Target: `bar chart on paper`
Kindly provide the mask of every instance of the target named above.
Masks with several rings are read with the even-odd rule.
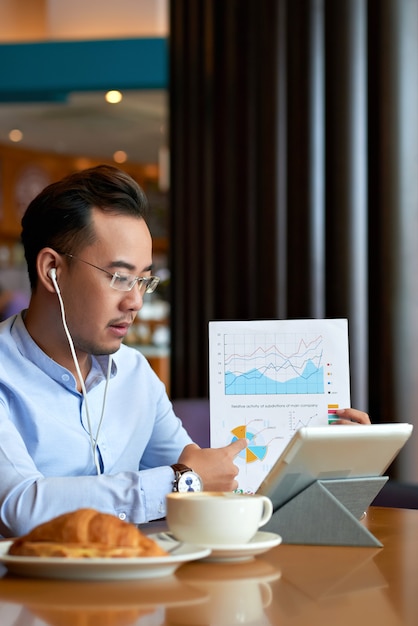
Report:
[[[247,439],[247,447],[237,456],[239,487],[248,492],[254,492],[296,430],[303,426],[323,425],[333,421],[337,407],[350,406],[347,320],[274,320],[245,322],[211,322],[209,326],[210,368],[211,444],[215,448],[242,438]]]

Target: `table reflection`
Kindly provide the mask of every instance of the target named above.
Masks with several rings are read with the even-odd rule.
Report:
[[[282,563],[282,575],[279,584],[272,584],[273,599],[266,611],[267,616],[273,616],[277,623],[281,623],[291,626],[306,626],[306,624],[337,624],[341,626],[356,624],[379,623],[388,626],[400,626],[401,623],[388,598],[389,582],[378,564],[381,550],[372,548],[304,546],[289,550],[290,546],[282,546],[279,559]],[[268,553],[262,557],[267,560],[272,559],[272,553]]]
[[[184,612],[181,607],[168,607],[166,611],[166,626],[211,625],[222,626],[240,624],[257,624],[257,626],[267,626],[271,624],[264,611],[271,603],[273,597],[271,583],[280,579],[280,570],[274,565],[259,559],[244,562],[223,563],[199,562],[187,564],[179,569],[177,575],[181,581],[206,594],[206,599],[198,605],[190,607]]]
[[[32,626],[43,624],[51,626],[143,626],[159,626],[165,622],[164,607],[178,606],[185,610],[190,606],[204,602],[207,594],[203,591],[190,586],[178,579],[175,575],[162,578],[132,581],[103,581],[99,582],[50,580],[20,579],[9,574],[0,580],[0,626]]]
[[[79,626],[152,626],[175,625],[180,626],[214,624],[218,626],[238,624],[256,624],[260,626],[270,626],[271,623],[264,610],[271,605],[273,597],[271,583],[280,579],[280,570],[274,565],[258,559],[243,562],[227,563],[195,562],[182,565],[173,576],[153,579],[132,581],[71,581],[22,578],[9,574],[0,579],[0,622],[2,626]]]

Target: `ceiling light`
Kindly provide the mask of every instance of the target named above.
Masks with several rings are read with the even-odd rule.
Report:
[[[115,162],[119,163],[123,163],[127,161],[127,154],[125,151],[119,150],[113,154],[113,158]]]
[[[109,90],[105,95],[105,99],[108,103],[115,104],[121,102],[123,96],[121,92],[117,90]]]
[[[8,136],[9,136],[10,141],[15,142],[17,142],[16,143],[21,141],[23,137],[23,133],[18,129],[14,129],[10,131]]]

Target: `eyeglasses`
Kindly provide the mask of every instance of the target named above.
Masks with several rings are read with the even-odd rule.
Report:
[[[68,253],[63,253],[64,255],[76,260],[78,260],[107,274],[111,277],[110,286],[112,288],[119,291],[123,291],[127,292],[132,290],[137,282],[141,294],[149,293],[153,293],[160,282],[160,278],[155,276],[144,277],[140,277],[128,274],[119,273],[119,272],[112,273],[80,258]]]

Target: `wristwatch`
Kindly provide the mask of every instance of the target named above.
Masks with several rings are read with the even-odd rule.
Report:
[[[203,482],[199,475],[189,467],[183,464],[175,464],[171,466],[175,474],[175,478],[173,482],[173,492],[198,492],[203,491]]]

